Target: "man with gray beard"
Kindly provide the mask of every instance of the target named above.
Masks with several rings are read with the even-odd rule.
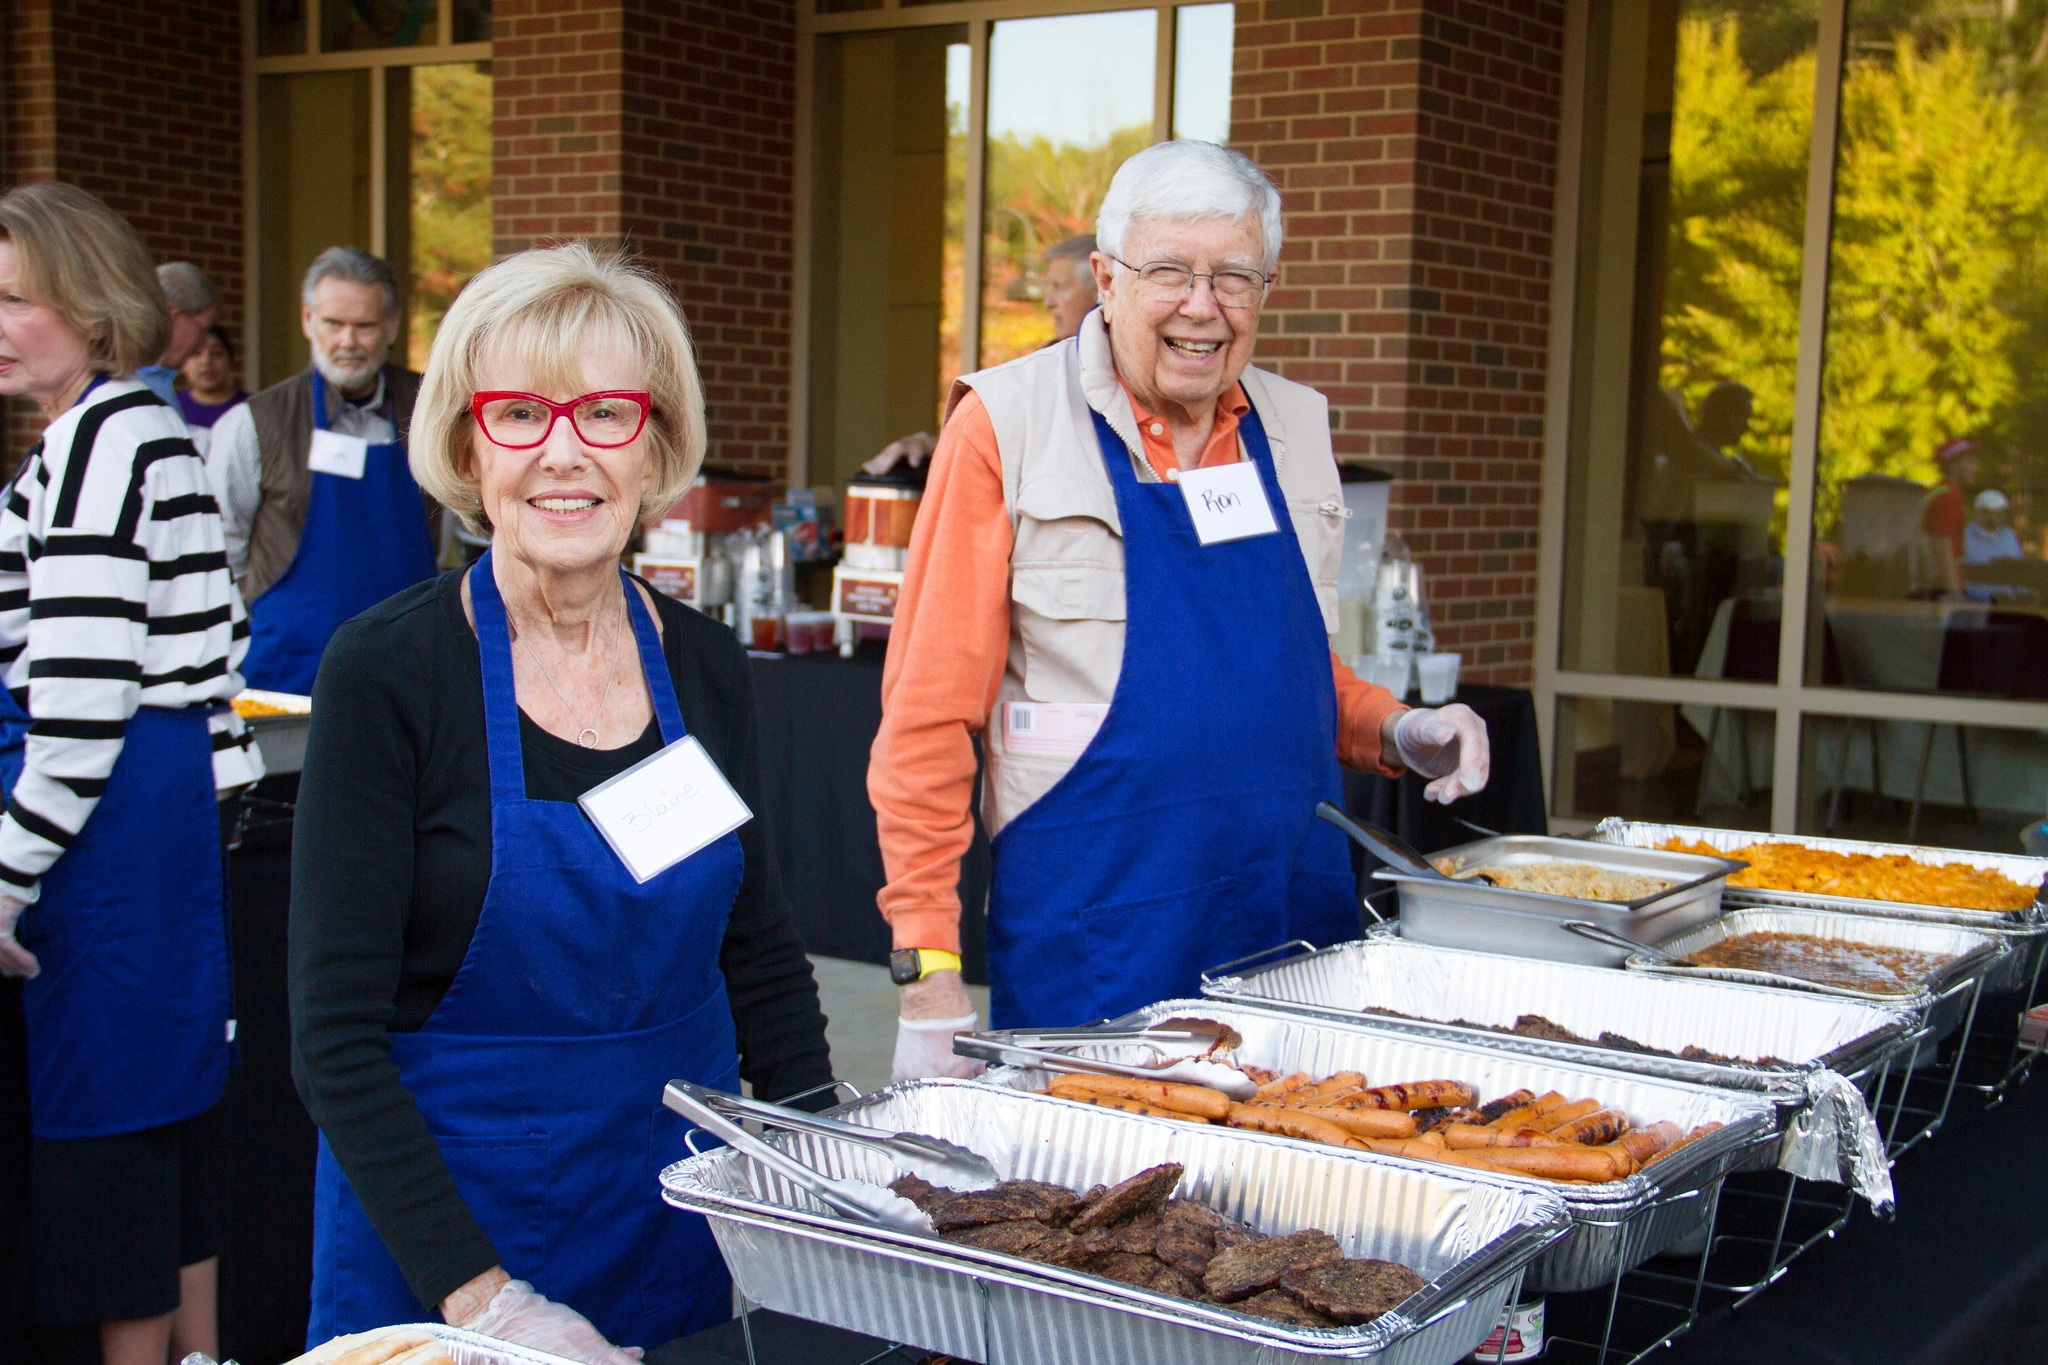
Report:
[[[441,510],[413,483],[404,443],[421,376],[386,361],[400,320],[397,283],[385,261],[354,248],[332,246],[313,261],[302,283],[302,325],[313,359],[306,371],[259,392],[216,422],[207,464],[221,509],[229,567],[249,607],[252,641],[243,671],[252,688],[309,694],[327,641],[341,622],[434,573]]]

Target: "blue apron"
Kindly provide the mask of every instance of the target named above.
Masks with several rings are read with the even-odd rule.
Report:
[[[492,804],[492,871],[475,935],[453,983],[420,1032],[391,1035],[391,1055],[466,1204],[495,1247],[507,1272],[582,1313],[615,1344],[653,1346],[730,1317],[730,1281],[704,1219],[668,1209],[658,1196],[657,1172],[686,1155],[684,1122],[660,1103],[665,1082],[679,1077],[722,1090],[738,1089],[736,1037],[718,959],[744,856],[731,833],[647,882],[637,883],[576,804],[527,799],[508,624],[487,552],[469,577],[482,665]],[[323,1136],[316,1175],[313,1302],[308,1345],[345,1333],[420,1319],[423,1310],[365,1214]],[[628,581],[634,631],[663,741],[672,744],[687,733],[653,621]]]
[[[249,687],[296,694],[310,694],[327,641],[342,623],[400,591],[435,574],[435,560],[419,489],[409,471],[404,445],[394,442],[368,446],[361,480],[312,471],[309,505],[297,549],[287,571],[250,604],[251,643],[242,670]],[[312,376],[314,425],[323,430],[328,424],[324,381],[317,371]]]
[[[1098,413],[1093,422],[1115,489],[1124,545],[1127,619],[1121,674],[1104,723],[1070,771],[995,837],[989,910],[993,1027],[1064,1027],[1119,1014],[1161,999],[1197,994],[1200,970],[1293,937],[1325,943],[1356,937],[1360,923],[1356,884],[1343,834],[1313,815],[1318,800],[1342,801],[1336,746],[1336,704],[1326,630],[1256,411],[1246,412],[1240,432],[1279,523],[1277,533],[1203,547],[1176,483],[1140,483],[1125,446]]]

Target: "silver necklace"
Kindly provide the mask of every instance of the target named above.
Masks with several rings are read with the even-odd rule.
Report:
[[[601,715],[616,676],[620,639],[619,620],[624,614],[623,609],[613,620],[611,657],[605,685],[595,708],[586,722],[577,732],[576,741],[582,747],[594,749],[598,746],[600,735],[594,724]],[[557,697],[569,718],[574,719],[573,708],[529,643],[521,636],[519,642]]]

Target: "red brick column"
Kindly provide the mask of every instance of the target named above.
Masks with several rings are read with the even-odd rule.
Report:
[[[134,225],[157,260],[191,260],[213,275],[223,294],[222,321],[234,332],[240,328],[244,287],[240,15],[236,5],[127,5],[105,0],[11,0],[0,20],[0,63],[4,67],[6,111],[0,126],[0,182],[63,179],[98,194]],[[16,415],[9,425],[8,465],[42,426],[38,419]]]
[[[1467,678],[1523,685],[1532,675],[1550,266],[1564,16],[1555,0],[1240,0],[1237,10],[1231,137],[1281,184],[1289,239],[1257,354],[1262,362],[1329,395],[1338,458],[1370,461],[1396,473],[1392,520],[1423,566],[1439,647],[1464,653]]]
[[[795,68],[795,0],[674,4],[653,0],[501,0],[494,14],[494,235],[499,254],[574,235],[627,244],[672,281],[692,329],[709,405],[711,461],[750,473],[782,476],[787,463]]]

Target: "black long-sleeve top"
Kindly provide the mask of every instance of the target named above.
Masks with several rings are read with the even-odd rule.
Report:
[[[300,1094],[413,1291],[427,1308],[501,1259],[466,1207],[389,1054],[389,1034],[421,1029],[461,966],[480,916],[492,865],[487,743],[478,644],[462,610],[459,572],[409,589],[341,627],[328,646],[319,672],[295,822],[289,953],[294,1075]],[[738,830],[746,866],[719,955],[738,1038],[742,1074],[758,1095],[775,1099],[831,1081],[829,1054],[813,976],[776,875],[766,827],[756,819]],[[685,723],[752,809],[762,808],[755,712],[747,658],[732,631],[658,594],[663,650]],[[567,801],[660,749],[658,724],[622,749],[586,750],[541,729],[521,713],[522,746],[528,798]]]

